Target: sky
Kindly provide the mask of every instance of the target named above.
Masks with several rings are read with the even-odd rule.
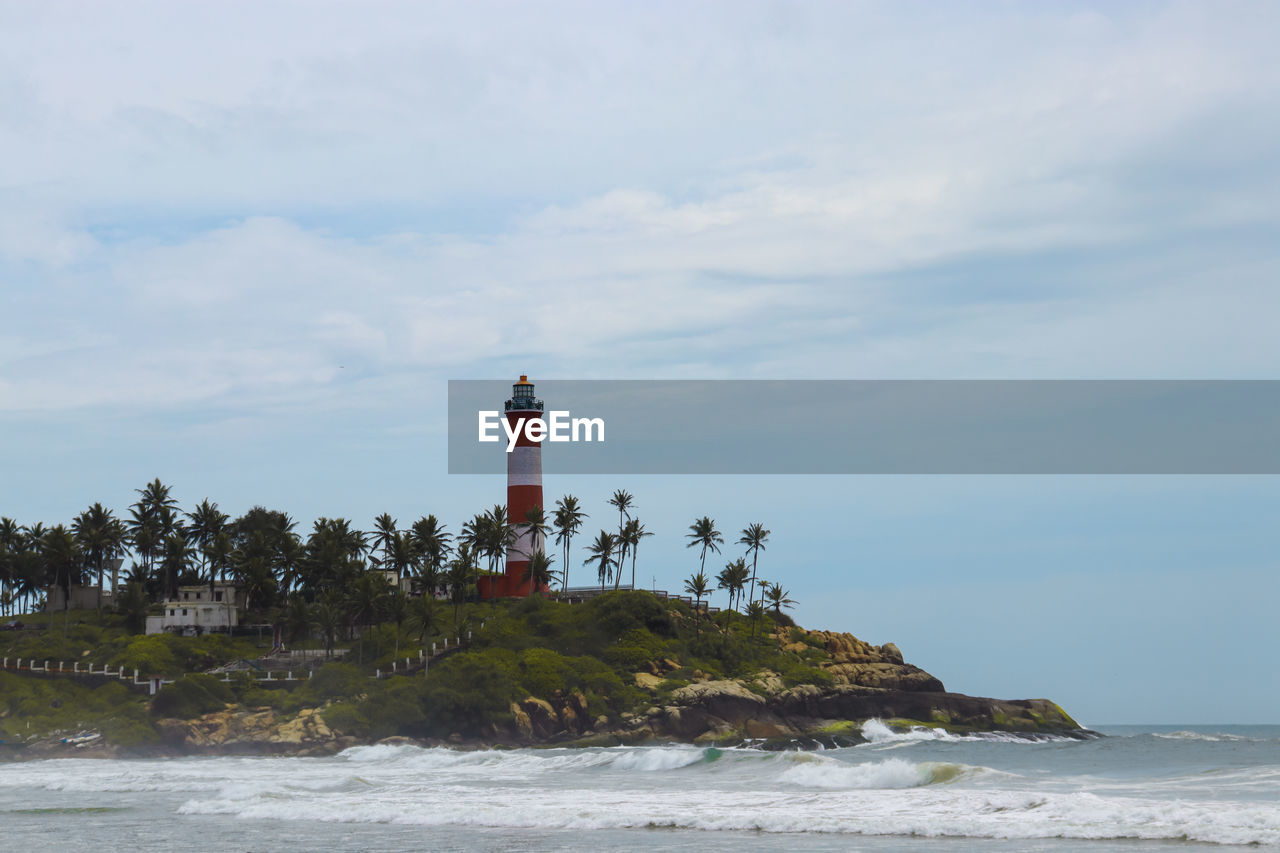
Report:
[[[0,513],[27,523],[66,521],[96,499],[122,511],[158,475],[187,507],[208,496],[234,515],[259,502],[300,518],[440,515],[452,526],[504,497],[502,478],[446,474],[444,437],[448,379],[911,379],[1276,379],[1280,208],[1280,6],[1257,3],[735,3],[0,3]],[[1266,659],[1277,643],[1276,477],[562,477],[546,472],[548,498],[572,491],[603,526],[612,490],[629,488],[649,530],[637,582],[675,589],[698,565],[682,536],[695,516],[711,515],[728,535],[758,520],[774,531],[760,573],[790,589],[799,622],[892,642],[955,691],[1012,698],[1050,696],[1085,723],[1279,723],[1280,685]]]

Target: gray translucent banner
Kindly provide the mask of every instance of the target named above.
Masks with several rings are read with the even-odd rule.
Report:
[[[582,474],[1280,474],[1280,380],[1199,381],[813,380],[534,380],[547,419],[553,410],[604,421],[604,442],[542,441],[542,467],[548,473]],[[497,443],[479,442],[479,411],[501,411],[512,394],[512,382],[485,380],[449,381],[449,472],[461,474],[505,473],[507,436],[499,427]]]

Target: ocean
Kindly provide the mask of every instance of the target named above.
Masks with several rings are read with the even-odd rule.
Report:
[[[382,745],[355,748],[327,758],[228,757],[145,760],[55,759],[0,765],[0,849],[78,851],[261,851],[586,850],[1039,851],[1125,851],[1253,845],[1280,846],[1280,727],[1110,727],[1096,740],[1027,741],[998,736],[954,736],[923,730],[901,735],[872,720],[864,729],[870,744],[808,753],[678,746],[465,751]]]

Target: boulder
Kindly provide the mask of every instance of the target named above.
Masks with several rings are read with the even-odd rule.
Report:
[[[943,692],[945,688],[940,680],[913,665],[884,662],[866,663],[846,663],[827,664],[824,669],[831,674],[836,685],[852,685],[893,690],[936,692]]]
[[[317,709],[303,709],[293,719],[275,726],[267,736],[267,740],[272,743],[294,746],[311,746],[332,741],[333,733],[325,723],[321,714],[317,713]]]
[[[528,719],[534,738],[544,739],[563,731],[559,716],[551,705],[546,701],[533,697],[527,697],[519,706]]]
[[[743,725],[743,731],[746,736],[752,738],[770,738],[788,735],[794,735],[795,731],[788,725],[771,713],[747,720]]]
[[[762,670],[753,677],[752,683],[763,690],[770,695],[774,695],[785,691],[785,685],[781,676],[777,673],[770,670]]]
[[[518,736],[528,739],[533,736],[533,727],[529,716],[517,703],[511,702],[509,708],[515,729]]]
[[[674,691],[671,698],[673,703],[685,709],[696,708],[737,726],[759,715],[764,710],[765,700],[745,687],[740,682],[727,680],[715,680],[692,684]]]
[[[558,695],[554,704],[561,730],[571,734],[580,734],[586,726],[587,718],[585,700],[581,693],[575,693],[567,697]]]
[[[880,653],[893,662],[904,663],[903,655],[895,643],[890,642],[879,647]]]
[[[634,679],[637,687],[648,690],[656,689],[665,680],[657,675],[646,672],[638,672],[634,674]]]

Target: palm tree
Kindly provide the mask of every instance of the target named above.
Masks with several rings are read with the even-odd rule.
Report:
[[[629,510],[633,503],[633,496],[625,490],[620,489],[615,491],[607,503],[619,509],[619,526],[616,540],[619,548],[619,556],[618,563],[619,569],[625,564],[628,547],[628,543],[624,535],[625,520],[630,518]],[[619,571],[615,583],[615,590],[620,586],[621,571]]]
[[[458,612],[476,590],[476,580],[479,573],[475,563],[476,558],[472,554],[470,543],[463,542],[452,561],[449,561],[449,570],[444,575],[444,585],[449,589],[449,601],[453,606],[453,629],[458,630]]]
[[[409,609],[409,622],[416,630],[419,644],[425,646],[426,638],[436,631],[438,619],[437,603],[431,595],[424,595],[411,601]]]
[[[362,639],[365,629],[376,621],[383,610],[388,596],[387,584],[384,576],[376,572],[365,572],[356,578],[347,595],[347,607],[353,625],[361,629]],[[362,664],[364,642],[361,642],[358,662]]]
[[[185,515],[190,523],[188,530],[188,536],[193,545],[198,549],[201,560],[202,569],[208,570],[208,546],[222,531],[229,519],[228,515],[220,511],[216,503],[212,503],[206,498],[190,512]]]
[[[78,543],[73,533],[63,525],[57,525],[45,532],[39,541],[38,552],[44,567],[44,582],[49,585],[57,585],[63,592],[63,612],[69,611],[71,585],[80,581],[80,571],[82,564],[82,554]]]
[[[763,604],[758,601],[751,601],[748,605],[746,614],[752,626],[752,637],[755,637],[759,623],[764,619],[765,611]]]
[[[245,596],[245,610],[257,609],[262,610],[270,606],[278,587],[276,580],[267,559],[260,556],[254,556],[238,562],[235,568],[237,581],[243,589]]]
[[[612,570],[617,564],[614,554],[615,548],[615,540],[614,535],[602,530],[589,548],[589,557],[583,561],[583,565],[596,564],[602,592],[604,591],[606,580],[612,577]]]
[[[372,562],[381,567],[390,559],[390,553],[392,542],[397,534],[397,521],[387,513],[383,513],[375,519],[375,525],[370,544],[370,550],[382,549],[382,559],[375,558]]]
[[[570,559],[570,547],[572,538],[576,535],[587,515],[581,511],[578,499],[572,495],[567,495],[557,501],[554,522],[557,544],[563,545],[564,553],[562,587],[568,590],[568,571]]]
[[[522,581],[530,583],[530,596],[534,589],[549,587],[552,577],[551,566],[555,559],[547,556],[543,550],[539,548],[531,554],[526,568],[522,577]]]
[[[758,553],[766,548],[766,543],[771,532],[759,523],[754,523],[743,529],[742,534],[737,543],[747,545],[747,553],[752,557],[751,589],[748,600],[754,600],[754,594],[756,582],[756,570],[758,558]]]
[[[533,553],[542,552],[547,535],[550,530],[542,505],[534,504],[525,514],[525,521],[518,523],[519,527],[530,534],[531,550],[524,555],[531,558]],[[549,586],[550,576],[541,584],[544,588]],[[535,587],[530,585],[529,595],[533,594]]]
[[[640,542],[644,537],[654,536],[652,532],[646,530],[643,524],[637,519],[633,518],[628,520],[622,534],[623,540],[630,549],[632,573],[631,580],[631,587],[635,589],[636,561]]]
[[[476,516],[463,527],[463,538],[471,545],[471,552],[476,560],[482,555],[488,559],[490,574],[496,574],[500,563],[515,540],[515,529],[509,522],[506,507],[496,504],[491,510]]]
[[[171,496],[172,487],[163,484],[158,477],[143,488],[134,490],[141,496],[135,505],[145,513],[159,515],[163,509],[175,510],[178,505],[177,500]]]
[[[162,560],[162,567],[164,571],[166,593],[172,598],[177,598],[178,589],[182,576],[189,567],[195,552],[190,546],[182,532],[177,531],[170,534],[164,541]]]
[[[158,521],[151,512],[138,504],[130,508],[131,519],[126,523],[128,534],[142,571],[150,582],[154,569],[154,561],[163,540],[161,534]]]
[[[20,525],[13,519],[6,517],[0,517],[0,584],[3,588],[3,611],[5,616],[11,616],[18,599],[17,593],[18,577],[17,564],[25,544],[25,536]]]
[[[775,613],[780,614],[783,608],[791,609],[795,603],[793,600],[788,597],[789,593],[782,588],[780,584],[769,584],[767,590],[763,593],[762,597],[768,600],[769,604],[773,606]]]
[[[394,642],[394,658],[399,659],[399,649],[401,628],[409,615],[409,598],[399,590],[394,590],[385,600],[384,612],[393,626],[395,635]]]
[[[384,550],[385,557],[381,567],[385,570],[395,571],[397,581],[416,567],[418,556],[410,534],[396,532]]]
[[[723,537],[715,526],[715,522],[709,517],[705,516],[696,520],[689,528],[691,532],[686,537],[691,540],[686,547],[701,546],[701,572],[705,573],[705,560],[708,549],[715,553],[719,553],[719,545],[724,543]]]
[[[119,519],[99,502],[95,502],[90,508],[80,514],[73,523],[72,529],[88,567],[97,574],[97,589],[98,609],[101,610],[106,566],[107,562],[123,553],[127,533]]]
[[[312,610],[301,596],[290,596],[287,607],[285,619],[291,643],[309,637],[314,624],[314,615]]]
[[[150,602],[144,586],[136,581],[130,581],[125,586],[116,603],[117,610],[124,616],[126,630],[137,635],[145,630],[147,614]]]
[[[630,517],[629,511],[633,504],[634,497],[628,492],[622,489],[617,489],[607,503],[619,509],[619,529],[621,530],[626,518]]]
[[[225,582],[227,571],[230,567],[232,554],[234,549],[231,537],[226,531],[219,531],[205,546],[202,553],[207,568],[210,588],[211,592],[215,584],[215,578],[219,577]]]
[[[445,580],[449,590],[450,600],[454,608],[454,629],[457,630],[459,610],[476,588],[476,569],[470,546],[465,543],[458,549],[457,556],[450,564]]]
[[[707,594],[709,587],[709,580],[702,570],[685,581],[684,588],[687,593],[695,597],[695,614],[697,629],[697,635],[700,636],[700,625],[702,609],[701,600]]]
[[[433,596],[439,583],[440,571],[451,550],[452,535],[447,532],[444,525],[432,514],[415,521],[411,528],[411,534],[414,546],[422,557],[420,564],[420,575],[426,595]]]
[[[281,589],[287,594],[292,591],[301,579],[301,568],[305,555],[305,549],[299,537],[291,532],[280,533],[274,543],[275,551],[273,563],[278,574]]]
[[[719,583],[719,588],[726,589],[730,595],[730,608],[732,609],[735,601],[739,601],[748,581],[750,573],[743,557],[726,564],[725,569],[716,576]]]
[[[340,610],[331,599],[327,598],[317,602],[312,607],[312,622],[325,640],[326,657],[331,657],[335,635],[343,622]]]

